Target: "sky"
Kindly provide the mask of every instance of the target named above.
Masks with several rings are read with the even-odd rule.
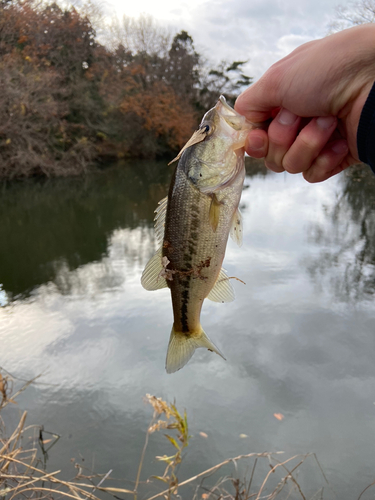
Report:
[[[346,5],[349,0],[181,0],[108,0],[107,5],[108,10],[113,10],[121,18],[123,14],[136,18],[142,13],[150,14],[163,26],[170,27],[173,31],[178,32],[184,29],[192,36],[197,51],[213,62],[218,62],[224,59],[230,62],[236,60],[247,60],[246,73],[256,80],[275,62],[303,43],[326,35],[328,31],[328,24],[334,18],[336,5]]]

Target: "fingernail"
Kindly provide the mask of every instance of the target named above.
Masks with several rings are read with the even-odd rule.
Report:
[[[282,124],[283,125],[293,125],[297,119],[298,118],[295,114],[291,112],[286,109],[281,109],[277,117],[278,122]]]
[[[347,141],[343,140],[339,140],[332,144],[331,149],[334,153],[341,155],[347,153],[348,151],[348,146]]]
[[[248,148],[254,151],[258,151],[263,149],[264,147],[264,141],[261,137],[257,136],[250,136],[249,138],[248,136],[247,144]]]
[[[334,123],[336,122],[336,118],[333,116],[329,116],[325,117],[321,117],[317,118],[316,122],[319,127],[323,129],[327,129],[331,128]]]

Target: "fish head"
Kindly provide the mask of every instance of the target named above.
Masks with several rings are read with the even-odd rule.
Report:
[[[227,104],[225,97],[221,95],[215,107],[221,120],[221,126],[224,132],[229,135],[232,141],[232,147],[234,150],[239,148],[244,147],[246,138],[249,131],[257,126],[247,120],[244,116],[240,114],[230,106]]]
[[[232,162],[228,160],[239,150],[244,148],[245,142],[248,132],[254,128],[254,125],[227,104],[224,96],[221,96],[215,106],[204,115],[197,132],[201,133],[203,137],[200,143],[196,144],[196,154],[205,165],[211,168],[220,168],[229,169]]]
[[[204,151],[204,156],[211,156],[215,162],[223,151],[232,152],[244,147],[247,134],[252,128],[258,128],[258,125],[251,123],[227,104],[224,96],[221,95],[216,105],[205,114],[198,129],[193,134],[189,140],[183,147],[178,154],[168,165],[180,159],[185,151],[190,149],[190,153],[196,149],[199,155]]]
[[[204,115],[196,135],[197,140],[186,152],[189,158],[186,164],[187,174],[190,179],[202,192],[207,194],[215,192],[230,184],[235,179],[238,172],[244,168],[244,163],[238,159],[243,158],[245,141],[248,133],[254,126],[226,103],[225,98],[221,96],[217,104]]]
[[[219,149],[226,150],[230,149],[233,151],[244,147],[246,138],[249,131],[256,127],[231,107],[226,101],[224,95],[220,97],[214,108],[210,109],[204,116],[201,122],[199,129],[206,132],[206,142],[215,141],[215,150]]]

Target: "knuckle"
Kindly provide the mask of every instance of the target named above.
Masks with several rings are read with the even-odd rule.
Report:
[[[325,154],[323,153],[316,158],[309,169],[304,172],[303,175],[306,181],[310,183],[316,183],[321,182],[325,180],[330,177],[333,170],[338,167],[340,163],[337,159],[332,157],[331,155],[327,153]]]
[[[284,171],[284,168],[280,165],[279,165],[274,162],[269,160],[265,160],[265,164],[267,168],[275,172],[280,172]]]
[[[284,140],[286,139],[280,135],[275,128],[277,127],[272,127],[272,123],[269,128],[268,134],[270,143],[271,143],[273,148],[276,149],[285,149],[289,146],[288,141]]]
[[[310,183],[316,183],[321,182],[325,180],[326,176],[321,174],[317,172],[312,168],[303,173],[303,176],[306,181]]]
[[[298,140],[299,146],[302,150],[312,152],[320,149],[321,148],[321,144],[319,140],[319,139],[312,135],[308,135],[301,132],[299,136],[298,135]]]
[[[334,166],[331,158],[326,154],[320,154],[315,160],[313,166],[317,167],[320,169],[331,169],[333,165]]]
[[[282,165],[285,170],[290,173],[293,174],[299,173],[304,171],[304,169],[300,162],[294,160],[287,155],[286,155],[283,160]]]
[[[259,159],[264,158],[265,154],[265,151],[259,150],[254,150],[249,147],[245,149],[247,150],[246,151],[251,157]]]

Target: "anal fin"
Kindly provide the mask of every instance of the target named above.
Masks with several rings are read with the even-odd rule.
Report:
[[[216,282],[214,286],[211,290],[207,297],[210,300],[216,302],[230,302],[235,299],[235,295],[234,290],[226,273],[222,267]]]

